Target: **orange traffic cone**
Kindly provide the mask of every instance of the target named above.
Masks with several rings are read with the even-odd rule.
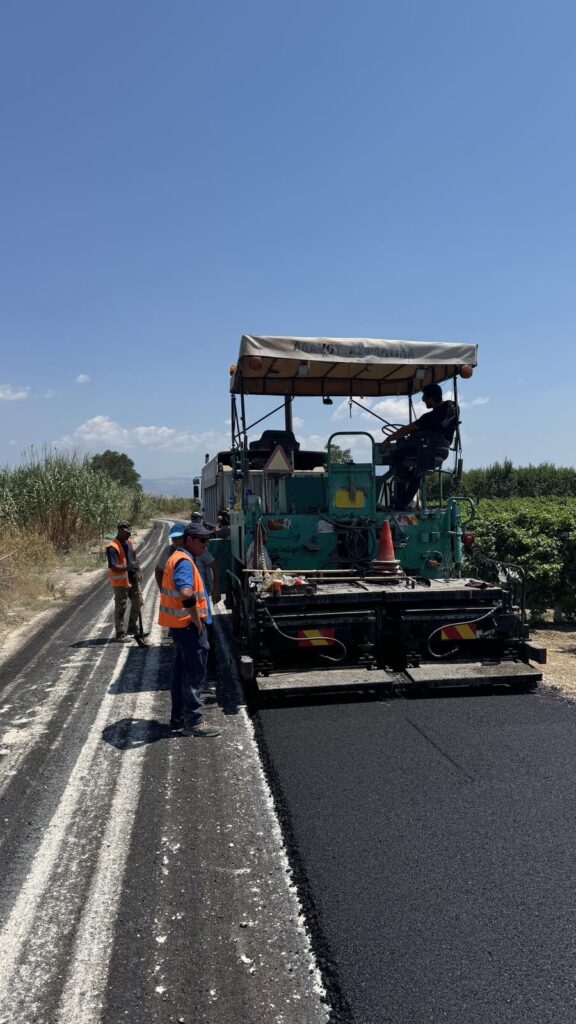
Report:
[[[379,542],[377,561],[382,562],[391,562],[396,560],[392,539],[390,524],[389,520],[385,520],[382,526]]]
[[[379,546],[377,559],[373,560],[370,567],[372,573],[376,574],[382,578],[383,582],[398,582],[403,579],[405,574],[401,568],[399,560],[396,559],[392,540],[391,528],[389,520],[385,520],[382,526],[379,541]]]

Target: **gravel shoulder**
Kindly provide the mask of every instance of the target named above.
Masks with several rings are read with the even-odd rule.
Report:
[[[547,648],[547,664],[545,668],[545,682],[571,695],[576,695],[576,623],[569,623],[561,626],[553,625],[531,631],[531,639]]]

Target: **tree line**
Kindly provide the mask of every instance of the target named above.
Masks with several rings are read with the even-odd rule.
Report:
[[[460,483],[443,474],[442,489],[444,497],[457,494],[477,499],[514,498],[576,497],[576,469],[572,467],[563,467],[547,462],[536,465],[516,466],[508,458],[501,462],[497,461],[486,467],[463,472]],[[439,486],[437,473],[428,477],[428,494],[432,499],[438,495]]]

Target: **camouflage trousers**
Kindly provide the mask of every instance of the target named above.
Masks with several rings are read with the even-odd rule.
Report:
[[[124,632],[124,620],[128,601],[130,601],[130,608],[128,626],[129,631],[138,631],[138,617],[143,605],[142,593],[138,582],[135,582],[128,587],[114,588],[114,621],[116,634]]]

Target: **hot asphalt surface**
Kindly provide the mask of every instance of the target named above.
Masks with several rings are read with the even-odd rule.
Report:
[[[333,1021],[360,1024],[515,1024],[576,1022],[576,706],[551,694],[470,693],[408,699],[329,701],[259,709],[252,725],[237,696],[224,616],[219,659],[219,708],[210,714],[224,729],[218,741],[171,738],[167,729],[170,652],[153,626],[149,651],[112,642],[111,595],[105,583],[67,608],[0,671],[0,1024],[157,1024],[177,1021],[219,1024],[320,1024],[328,1018],[315,961],[321,965]],[[316,958],[311,953],[261,764],[273,791]],[[157,530],[142,549],[149,583],[146,620],[154,622],[151,568],[163,540]]]
[[[310,919],[315,922],[319,952],[334,963],[344,1010],[340,1019],[375,1024],[570,1022],[576,1020],[576,706],[547,694],[449,696],[372,703],[261,710],[262,744],[270,760],[270,772],[300,870],[300,884],[311,902]]]

